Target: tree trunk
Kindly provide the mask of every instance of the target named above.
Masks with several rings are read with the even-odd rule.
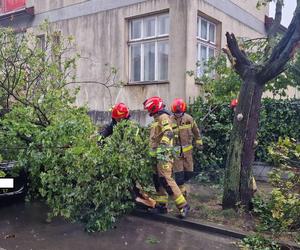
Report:
[[[240,200],[245,209],[248,210],[253,196],[253,191],[251,187],[252,177],[252,167],[255,157],[255,147],[254,143],[255,141],[259,123],[259,118],[261,103],[261,99],[263,91],[263,85],[256,81],[255,85],[254,94],[253,92],[251,107],[247,125],[246,130],[244,145],[242,153],[240,183]]]
[[[285,34],[270,52],[270,56],[268,56],[268,46],[265,52],[266,56],[264,62],[256,63],[250,60],[245,52],[241,50],[234,34],[226,33],[228,49],[223,49],[235,70],[243,80],[238,100],[239,102],[235,114],[233,130],[232,129],[227,159],[225,173],[223,201],[223,208],[234,208],[238,203],[243,204],[247,210],[252,197],[250,186],[255,149],[254,148],[254,143],[258,126],[258,121],[261,101],[264,85],[284,71],[287,63],[294,55],[300,43],[300,0],[297,0],[297,4],[293,18]],[[283,1],[276,0],[276,14],[274,24],[268,35],[269,37],[275,34],[280,24]]]
[[[250,140],[249,133],[250,129],[249,125],[254,123],[249,121],[254,115],[250,116],[251,112],[255,112],[252,106],[254,96],[259,96],[256,93],[259,88],[256,79],[256,75],[253,70],[249,69],[246,75],[240,92],[238,105],[235,112],[234,121],[226,163],[223,202],[223,208],[235,208],[237,204],[241,201],[241,180],[243,187],[245,179],[249,172],[247,167],[249,164],[242,165],[242,162],[245,163],[245,157],[254,152],[250,152],[248,145],[252,145],[253,150],[253,146],[254,138],[251,144],[249,139],[246,144],[245,140],[247,135]],[[250,178],[249,174],[249,183],[243,190],[249,190]],[[240,174],[242,170],[244,174]],[[252,158],[254,159],[254,154]]]

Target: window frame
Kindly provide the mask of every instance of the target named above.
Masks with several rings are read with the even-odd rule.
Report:
[[[201,64],[204,63],[201,57],[201,46],[207,47],[206,48],[206,59],[205,57],[206,63],[210,58],[209,53],[209,49],[213,49],[214,53],[214,57],[216,56],[217,52],[217,23],[214,23],[208,19],[198,14],[197,19],[197,36],[196,34],[197,42],[197,63],[196,76],[200,78],[204,75],[204,70],[203,68],[203,72],[200,72]],[[207,39],[205,39],[201,37],[202,20],[206,21],[207,23],[207,31],[206,33]],[[210,35],[209,30],[210,25],[214,25],[214,41],[209,40]]]
[[[159,72],[158,66],[159,62],[158,49],[158,44],[161,42],[167,42],[168,48],[168,63],[169,65],[169,43],[170,19],[169,12],[165,12],[163,13],[159,13],[151,15],[143,16],[129,19],[128,22],[128,43],[127,41],[128,47],[129,75],[128,79],[129,84],[139,84],[155,83],[168,82],[169,78],[169,66],[168,66],[167,79],[158,80]],[[155,66],[154,73],[154,80],[145,80],[145,74],[144,70],[145,62],[145,47],[144,49],[146,43],[155,43],[155,55],[154,68]],[[140,66],[140,80],[133,80],[132,69],[132,45],[140,45],[140,55],[141,59]],[[144,24],[144,20],[145,20],[155,17],[155,25],[154,36],[144,37]],[[168,28],[168,33],[158,34],[159,28],[159,17],[167,15],[169,19],[168,23],[169,27]],[[131,38],[132,34],[132,21],[141,19],[141,34],[140,38]]]
[[[197,19],[197,39],[200,40],[201,40],[209,44],[211,44],[215,46],[217,45],[216,40],[217,27],[216,23],[214,23],[205,18],[201,16],[198,16]],[[206,30],[207,39],[202,38],[201,35],[201,26],[202,28],[201,21],[203,20],[207,22],[207,32]],[[213,25],[214,27],[214,41],[209,40],[210,35],[209,28],[210,25]]]

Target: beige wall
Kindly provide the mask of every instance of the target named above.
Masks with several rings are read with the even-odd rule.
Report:
[[[286,90],[287,97],[285,98],[293,98],[300,99],[300,91],[296,88],[292,87],[288,87],[287,92]],[[263,94],[263,97],[268,97],[278,99],[283,97],[277,96],[273,96],[273,94],[271,92],[267,91]]]
[[[68,6],[79,3],[84,2],[91,1],[89,0],[29,0],[27,3],[27,5],[32,6],[34,6],[35,12],[37,14],[52,10],[65,7]]]
[[[246,10],[257,18],[261,20],[262,21],[264,21],[265,15],[267,15],[269,14],[269,10],[268,6],[266,7],[262,7],[259,9],[256,8],[257,0],[232,0],[230,1],[239,6],[245,10]]]

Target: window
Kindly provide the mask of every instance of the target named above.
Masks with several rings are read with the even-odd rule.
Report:
[[[201,17],[198,17],[198,21],[197,38],[198,42],[197,43],[197,57],[198,61],[197,76],[200,77],[204,74],[204,65],[210,58],[215,56],[216,52],[216,24],[213,23]]]
[[[130,20],[129,25],[129,47],[130,69],[130,82],[159,81],[163,81],[168,80],[168,68],[169,46],[168,42],[169,38],[169,14],[162,14],[158,15],[140,18]]]
[[[43,34],[38,36],[37,37],[37,47],[43,51],[47,50],[46,49],[46,46],[45,35]]]
[[[57,63],[57,64],[60,70],[62,66],[61,63],[62,59],[61,57],[62,49],[61,36],[61,32],[59,31],[57,31],[52,34],[52,41],[51,48],[52,58],[53,62]]]

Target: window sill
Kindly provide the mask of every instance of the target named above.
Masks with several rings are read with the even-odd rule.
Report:
[[[124,85],[125,86],[137,86],[152,85],[164,84],[168,84],[171,82],[167,81],[145,81],[141,82],[130,82]]]
[[[205,85],[204,84],[204,82],[200,80],[195,80],[195,84],[201,86]]]

